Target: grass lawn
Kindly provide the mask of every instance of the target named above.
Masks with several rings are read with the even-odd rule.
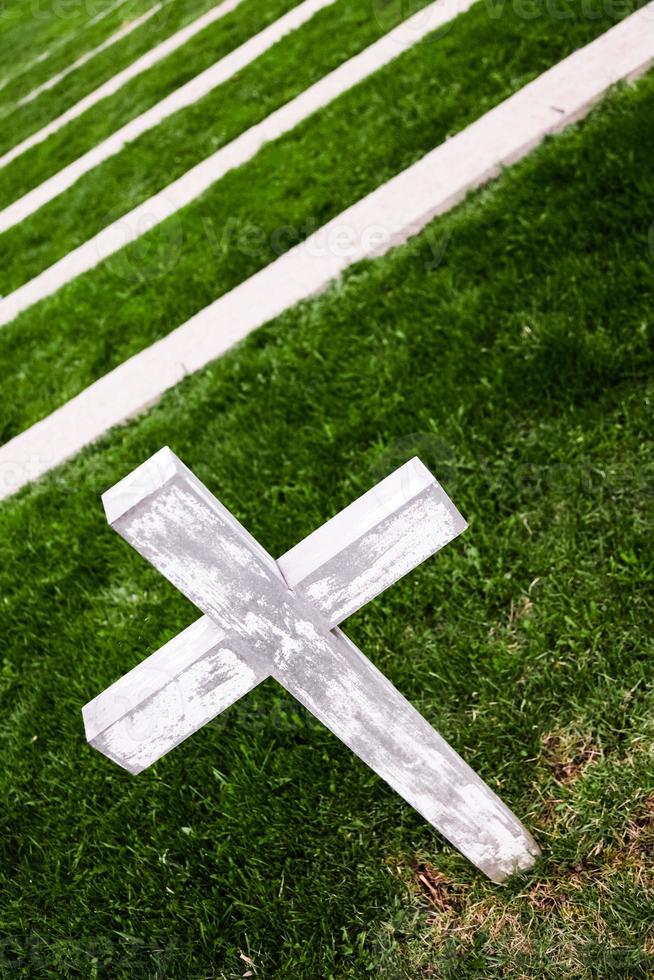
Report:
[[[67,400],[121,361],[164,335],[370,191],[502,100],[570,51],[602,31],[599,21],[582,16],[582,3],[573,4],[578,16],[566,22],[566,32],[554,31],[550,14],[527,22],[509,11],[496,21],[482,3],[457,20],[443,36],[428,38],[275,142],[266,145],[250,162],[228,174],[195,202],[116,255],[30,309],[0,331],[0,353],[4,382],[14,394],[0,406],[0,438],[5,441]],[[32,264],[18,228],[4,236],[0,256],[2,292],[9,291]],[[41,237],[51,258],[73,246],[71,220],[60,214]],[[85,212],[89,225],[101,224],[113,201],[97,194],[93,199],[69,205],[69,216]],[[166,173],[164,148],[150,144],[143,172]],[[129,203],[129,182],[117,177],[111,197],[119,212]],[[255,90],[247,88],[247,100],[264,89],[264,74]],[[230,126],[241,129],[238,100]],[[295,59],[306,59],[306,49],[290,46]]]
[[[325,294],[289,312],[167,395],[156,408],[0,507],[1,720],[0,947],[6,973],[29,977],[228,978],[245,975],[295,980],[384,978],[647,979],[654,968],[654,815],[651,515],[654,474],[652,357],[654,258],[648,240],[654,207],[653,74],[614,94],[585,123],[548,143],[402,249],[356,268]],[[84,744],[81,705],[196,616],[196,612],[105,524],[98,494],[167,442],[274,555],[280,553],[416,451],[443,482],[471,526],[464,536],[348,622],[347,632],[531,827],[545,853],[535,870],[500,887],[490,884],[271,680],[145,773],[131,778]]]
[[[0,70],[0,107],[9,107],[19,98],[76,60],[81,54],[91,50],[110,36],[124,23],[134,19],[150,8],[152,0],[128,0],[113,9],[114,4],[109,0],[88,0],[55,4],[37,0],[31,4],[27,12],[23,0],[5,0],[0,13],[0,31],[2,58]],[[45,59],[39,60],[41,54],[51,52]],[[31,18],[26,30],[26,14]]]
[[[129,143],[121,153],[93,170],[67,194],[62,195],[52,207],[61,214],[75,197],[92,198],[99,188],[105,199],[101,208],[104,219],[117,181],[124,181],[127,173],[127,206],[119,205],[126,210],[175,178],[241,132],[383,34],[378,20],[371,15],[369,2],[340,0],[335,7],[320,12],[301,28],[291,32],[255,62],[194,105],[173,115],[147,133]],[[34,147],[0,172],[0,206],[6,206],[92,148],[132,118],[139,115],[190,79],[297,5],[289,0],[244,0],[235,11],[192,42],[48,139],[42,147]],[[86,240],[93,225],[90,221],[76,231],[80,241]],[[393,24],[402,20],[406,12],[393,8],[390,15]],[[151,171],[153,151],[158,156],[154,175]],[[307,50],[316,56],[307,59]],[[421,6],[430,1],[418,0]]]
[[[210,0],[168,0],[144,25],[93,58],[66,78],[58,85],[42,94],[33,101],[17,108],[2,120],[0,135],[0,152],[5,152],[76,104],[79,100],[155,46],[214,5]],[[181,49],[169,57],[171,72],[170,85],[164,95],[194,75],[196,66],[205,67],[222,54],[220,44],[223,38],[219,21],[190,42],[186,61]],[[103,118],[103,107],[106,113],[106,124],[112,124],[111,110],[103,103],[91,111]],[[80,54],[79,39],[75,39],[71,54],[61,67],[74,61]],[[239,19],[236,15],[231,28],[238,38]],[[138,13],[142,14],[151,8],[152,3],[142,3]],[[42,81],[54,74],[50,63],[48,70],[40,72],[46,76]],[[106,26],[102,21],[98,27],[103,28],[101,40],[106,36]],[[10,98],[12,85],[5,89],[5,98]],[[143,110],[135,102],[133,116]],[[31,85],[19,94],[27,94],[35,85]],[[120,121],[127,122],[132,115],[128,114]],[[208,60],[206,65],[202,61],[203,57]],[[10,43],[5,39],[3,46]],[[57,163],[56,155],[52,162]]]

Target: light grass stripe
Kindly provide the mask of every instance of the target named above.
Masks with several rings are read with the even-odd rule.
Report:
[[[105,140],[0,212],[0,234],[6,231],[72,186],[80,177],[123,149],[126,144],[151,129],[173,114],[192,105],[248,65],[276,43],[286,34],[301,26],[320,10],[333,4],[336,0],[305,0],[303,2],[200,74],[115,132]],[[221,17],[234,9],[242,0],[222,0]]]
[[[9,83],[28,72],[34,67],[45,61],[62,47],[84,33],[84,31],[94,26],[128,1],[126,0],[117,0],[96,15],[83,27],[70,33],[61,38],[49,48],[32,59],[12,73],[0,80],[0,91],[6,87]]]
[[[14,72],[4,77],[0,82],[0,91],[19,77],[28,73],[31,69],[45,61],[61,48],[83,34],[86,30],[94,26],[127,2],[127,0],[114,0],[116,1],[94,16],[83,26],[73,31],[56,41],[47,49],[17,68]]]
[[[32,147],[41,143],[64,126],[104,99],[114,94],[130,81],[168,56],[196,35],[236,8],[242,0],[221,0],[223,1],[139,58],[129,66],[109,79],[36,133],[31,135],[0,157],[0,167],[4,167]]]
[[[126,3],[126,0],[115,0],[115,2],[111,4],[102,11],[101,11],[96,15],[86,24],[84,29],[94,26],[109,15],[115,10]]]
[[[298,302],[322,290],[350,264],[379,255],[418,233],[430,220],[460,202],[467,192],[498,175],[502,167],[521,159],[547,136],[582,118],[614,83],[636,79],[654,63],[654,1],[546,72],[484,116],[335,218],[306,240],[236,287],[159,341],[127,360],[54,412],[0,448],[0,500],[66,460],[115,426],[145,410],[187,375],[202,368],[265,323]]]
[[[308,117],[412,47],[425,37],[469,8],[476,0],[436,0],[432,4],[422,9],[364,50],[347,61],[285,105],[220,149],[171,184],[110,225],[0,302],[0,326],[5,324],[21,312],[96,265],[194,200],[230,170],[247,162],[267,142],[282,136]],[[4,214],[21,204],[25,197],[0,215],[0,231],[6,230],[3,224]],[[15,219],[21,221],[30,211]]]
[[[113,34],[99,45],[79,57],[71,64],[54,75],[22,98],[17,103],[18,108],[32,101],[45,91],[52,89],[70,74],[87,63],[98,54],[104,51],[133,32],[144,24],[153,16],[162,9],[164,3],[158,2],[142,15],[123,25]]]

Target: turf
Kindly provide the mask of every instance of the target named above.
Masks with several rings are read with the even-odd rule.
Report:
[[[264,3],[244,0],[235,10],[208,27],[162,61],[123,86],[115,93],[91,108],[40,144],[26,151],[0,171],[0,202],[3,207],[80,157],[128,122],[137,117],[262,30],[297,4],[292,0],[268,0]]]
[[[455,21],[444,34],[424,41],[263,150],[247,164],[227,174],[194,203],[93,270],[30,309],[0,331],[0,359],[3,382],[14,394],[0,406],[0,438],[5,441],[73,396],[112,367],[164,335],[337,214],[520,87],[579,44],[601,31],[600,20],[589,20],[577,4],[577,19],[568,20],[566,32],[553,31],[549,14],[528,22],[509,12],[497,20],[483,4]],[[19,270],[12,247],[1,255],[15,275]],[[29,267],[29,254],[20,252],[20,264]]]
[[[45,3],[33,0],[27,12],[22,0],[5,0],[0,13],[0,51],[2,55],[0,73],[0,107],[11,107],[16,100],[74,61],[83,53],[92,49],[111,35],[125,22],[145,12],[149,7],[150,0],[128,0],[118,8],[108,13],[95,24],[91,22],[111,6],[110,0],[57,3]],[[51,52],[44,60],[37,60],[45,52]],[[29,16],[29,28],[26,30],[26,16]]]
[[[213,5],[209,0],[172,0],[144,24],[126,37],[99,54],[67,77],[58,85],[42,94],[34,100],[17,108],[3,119],[0,134],[0,151],[4,152],[39,130],[100,85]],[[189,41],[189,49],[183,48],[169,56],[156,71],[159,78],[165,79],[170,87],[164,90],[164,95],[191,77],[221,54],[221,43],[225,43],[225,26],[219,21]],[[121,122],[127,122],[140,108],[136,100],[131,113],[123,90],[122,98],[116,93],[111,104],[120,104],[125,117],[118,117]],[[93,110],[96,119],[105,119],[105,125],[117,128],[111,109],[103,103]],[[229,18],[227,34],[239,38],[240,18],[236,10]],[[133,92],[138,80],[134,80],[128,91]],[[187,57],[180,53],[187,49]],[[52,143],[48,148],[53,148],[58,144]],[[52,163],[57,162],[56,153]],[[148,4],[141,12],[150,8]]]
[[[369,0],[343,0],[317,14],[304,26],[288,35],[254,63],[193,106],[174,115],[79,180],[69,192],[63,194],[0,239],[0,292],[6,294],[82,243],[107,224],[157,192],[218,149],[305,90],[343,62],[378,40],[382,32],[379,20],[371,15]],[[383,28],[389,29],[402,20],[406,12],[398,7],[391,10]],[[430,0],[419,0],[422,6]]]
[[[654,447],[651,439],[654,257],[648,239],[654,206],[654,75],[616,93],[583,124],[558,137],[400,250],[355,268],[327,293],[289,312],[167,395],[156,408],[0,507],[1,762],[0,929],[6,973],[31,977],[228,978],[252,974],[272,978],[546,978],[647,980],[654,968],[652,848],[654,844],[651,517]],[[537,869],[499,888],[486,881],[287,695],[269,681],[138,778],[129,777],[84,744],[80,706],[197,614],[105,525],[98,494],[167,442],[273,554],[280,553],[416,451],[441,479],[472,526],[463,537],[349,621],[346,631],[530,825],[545,851]]]

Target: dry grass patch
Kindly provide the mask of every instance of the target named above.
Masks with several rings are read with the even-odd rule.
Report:
[[[472,876],[466,883],[438,870],[422,858],[398,867],[420,917],[414,924],[415,940],[409,944],[407,959],[410,965],[407,975],[422,980],[455,980],[459,977],[510,977],[514,980],[549,978],[605,977],[618,980],[650,980],[654,975],[654,935],[632,933],[628,938],[613,914],[612,905],[623,900],[626,881],[632,896],[641,892],[644,899],[654,886],[651,869],[654,852],[654,794],[650,795],[624,829],[615,845],[596,847],[585,861],[550,863],[542,875],[519,888],[519,880],[499,888]]]
[[[455,883],[444,874],[433,868],[429,863],[422,861],[414,861],[412,867],[415,877],[415,891],[422,895],[433,908],[439,912],[459,912],[465,896],[465,886]]]
[[[652,792],[644,800],[633,817],[628,820],[622,831],[612,842],[602,849],[602,860],[606,868],[616,873],[627,874],[644,893],[652,892],[654,898],[654,792]]]
[[[600,748],[595,744],[590,736],[575,732],[553,731],[546,734],[543,738],[543,760],[557,782],[565,786],[569,786],[582,776],[589,765],[602,756]]]

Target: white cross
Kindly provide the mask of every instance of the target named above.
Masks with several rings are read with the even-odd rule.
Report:
[[[417,458],[410,461],[275,561],[168,448],[164,448],[102,496],[109,524],[202,611],[205,615],[85,706],[83,712],[87,739],[93,746],[131,772],[137,774],[270,675],[278,681],[492,880],[500,881],[517,868],[530,867],[539,848],[517,818],[337,626],[343,620],[466,529],[466,523],[433,476]]]

